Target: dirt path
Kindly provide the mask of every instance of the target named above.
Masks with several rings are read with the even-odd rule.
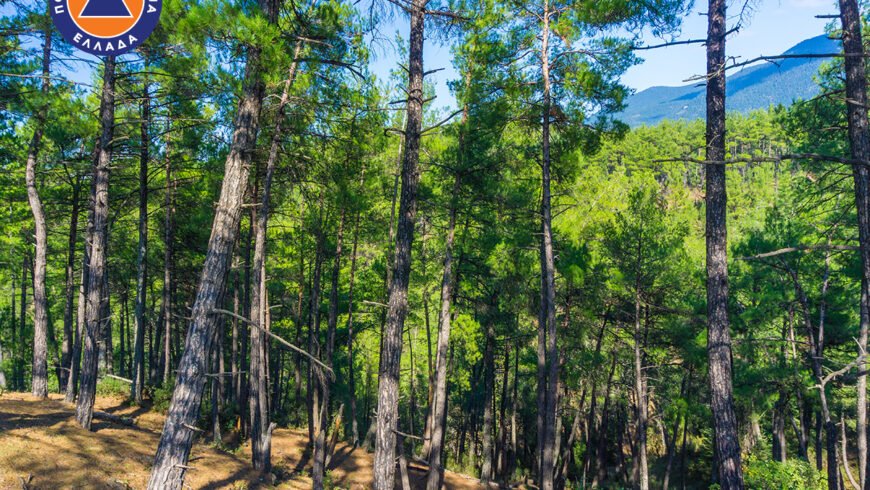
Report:
[[[52,395],[48,401],[38,401],[22,393],[5,393],[0,398],[0,489],[22,489],[21,481],[30,479],[27,488],[145,488],[164,416],[139,407],[126,407],[121,399],[97,397],[97,410],[133,418],[137,427],[129,427],[95,419],[95,432],[84,431],[75,423],[73,406],[65,404],[60,395]],[[307,431],[279,428],[273,437],[273,462],[276,474],[283,476],[274,488],[259,480],[250,467],[250,448],[244,446],[235,451],[223,451],[209,445],[200,444],[194,445],[186,483],[197,489],[250,488],[308,489],[311,485],[307,472],[309,461],[303,459]],[[329,473],[336,488],[357,489],[370,488],[372,455],[359,448],[339,443]],[[444,488],[462,490],[483,488],[478,481],[447,471]],[[411,468],[412,487],[422,489],[422,469]]]

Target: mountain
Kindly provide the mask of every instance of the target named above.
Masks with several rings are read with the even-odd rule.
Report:
[[[811,98],[817,94],[819,89],[813,78],[825,58],[797,58],[781,60],[776,63],[763,62],[729,74],[726,85],[727,93],[726,105],[728,110],[744,113],[757,109],[765,109],[772,105],[790,105],[794,100]],[[674,87],[662,86],[651,87],[630,96],[623,112],[618,117],[631,126],[652,125],[664,119],[680,119],[691,120],[705,117],[705,86],[699,82],[694,84]],[[783,54],[794,55],[816,53],[831,53],[840,51],[839,43],[822,35],[802,41]]]

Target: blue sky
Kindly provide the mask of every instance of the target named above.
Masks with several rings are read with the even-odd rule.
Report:
[[[825,26],[828,21],[814,18],[819,14],[832,14],[838,12],[836,3],[828,0],[755,0],[741,31],[730,36],[727,47],[727,54],[745,60],[761,55],[779,54],[801,41],[824,33]],[[639,90],[658,85],[682,85],[687,78],[704,72],[705,59],[703,46],[696,44],[670,47],[641,52],[644,62],[628,70],[623,79],[624,83],[632,89]],[[451,64],[451,52],[449,46],[427,38],[424,55],[426,71],[444,67],[444,71],[429,76],[429,81],[435,82],[437,98],[434,102],[435,107],[452,107],[455,102],[447,86],[447,81],[458,78]],[[693,39],[706,37],[706,17],[699,14],[706,10],[706,1],[696,0],[696,6],[684,22],[679,39]],[[376,57],[372,64],[372,70],[382,80],[387,79],[391,70],[396,67],[396,53],[390,42],[379,42],[374,50]],[[381,35],[391,40],[395,39],[397,33],[407,40],[407,17],[396,15],[392,20],[381,27]],[[729,2],[730,16],[737,16],[743,0]],[[662,42],[650,36],[646,40],[649,45]],[[738,19],[731,17],[728,25],[735,25]]]

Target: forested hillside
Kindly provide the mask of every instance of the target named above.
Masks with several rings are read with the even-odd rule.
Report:
[[[745,114],[754,110],[763,110],[780,105],[789,106],[797,100],[808,100],[820,93],[816,77],[819,68],[825,61],[825,57],[800,57],[804,55],[814,55],[836,53],[842,50],[837,42],[826,35],[820,35],[801,42],[782,53],[784,58],[761,61],[735,70],[728,76],[727,93],[727,110]],[[648,88],[630,96],[627,100],[625,110],[618,115],[629,125],[636,126],[643,124],[652,125],[664,120],[692,120],[704,118],[705,113],[704,86],[694,81],[681,86],[660,86]],[[753,59],[740,59],[739,63],[748,63]]]
[[[55,30],[44,4],[24,1],[3,4],[0,34],[0,486],[31,488],[100,487],[301,488],[616,488],[827,489],[867,488],[866,351],[870,313],[870,136],[861,13],[856,0],[842,0],[829,32],[843,42],[789,55],[819,55],[817,97],[746,114],[725,111],[737,68],[725,51],[733,20],[723,0],[709,0],[705,46],[708,71],[698,95],[707,104],[701,118],[630,128],[619,117],[630,92],[619,80],[653,32],[664,39],[678,32],[690,6],[680,0],[644,2],[346,2],[342,0],[164,1],[158,30],[131,53],[97,58],[78,51]],[[423,45],[437,39],[453,48],[455,111],[437,102]],[[378,79],[371,67],[386,20],[410,25],[391,79]]]

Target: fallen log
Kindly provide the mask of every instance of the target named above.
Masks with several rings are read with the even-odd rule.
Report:
[[[126,417],[116,415],[105,412],[99,411],[93,411],[93,418],[131,427],[137,427],[132,418]]]

